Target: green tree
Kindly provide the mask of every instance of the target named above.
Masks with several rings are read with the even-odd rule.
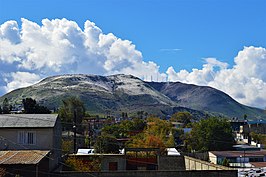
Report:
[[[219,151],[224,150],[231,150],[234,143],[235,143],[231,127],[229,122],[224,119],[218,118],[209,118],[207,119],[203,119],[198,122],[193,124],[192,130],[186,142],[188,146],[188,149],[191,150],[202,151],[200,152],[215,150]]]
[[[139,118],[135,118],[132,120],[126,120],[121,122],[120,125],[120,129],[125,132],[137,131],[141,131],[145,128],[146,124],[147,123],[143,122],[145,121]]]
[[[23,99],[22,101],[24,109],[24,113],[27,114],[31,114],[35,112],[35,108],[37,103],[35,102],[37,101],[31,98],[25,98],[27,99]]]
[[[31,98],[25,98],[27,99],[23,99],[22,101],[24,109],[24,113],[27,114],[50,114],[51,112],[48,108],[44,106],[39,106],[41,105],[37,104],[36,100],[35,100]]]
[[[117,138],[123,138],[125,135],[126,131],[124,131],[119,124],[115,124],[111,125],[107,125],[102,128],[101,133],[104,135],[111,135]]]
[[[257,143],[261,143],[263,139],[263,135],[262,134],[254,133],[256,132],[251,132],[250,135],[253,141],[255,141]]]
[[[63,127],[68,130],[72,130],[73,126],[73,122],[76,122],[77,130],[79,133],[82,129],[82,127],[81,125],[83,118],[85,115],[85,107],[83,102],[78,98],[74,97],[70,97],[62,101],[63,103],[63,104],[59,109],[59,117],[61,118]],[[76,120],[73,119],[76,117]]]
[[[184,128],[185,127],[189,124],[190,124],[193,117],[189,112],[176,112],[176,113],[172,115],[170,120],[173,121],[175,121],[180,122],[184,124]]]
[[[138,111],[137,114],[138,118],[143,119],[144,115],[144,111]]]
[[[9,114],[10,112],[10,108],[9,110],[10,107],[9,102],[7,98],[5,98],[3,102],[3,111],[2,109],[4,115],[5,114]]]
[[[122,138],[129,137],[130,135],[129,133],[133,131],[142,131],[145,127],[146,125],[144,121],[138,118],[134,118],[132,121],[128,120],[121,121],[121,123],[119,124],[107,125],[102,128],[102,134],[107,134],[112,135],[117,138]]]
[[[119,151],[119,146],[118,142],[114,136],[106,134],[103,135],[99,136],[98,136],[96,140],[96,143],[94,145],[95,151],[98,153],[118,153]]]
[[[231,162],[226,158],[224,158],[221,165],[228,167],[231,165],[229,163]]]

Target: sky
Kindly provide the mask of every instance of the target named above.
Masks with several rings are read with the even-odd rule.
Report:
[[[186,83],[213,87],[225,92],[242,104],[262,108],[266,108],[266,0],[260,0],[128,0],[48,0],[44,1],[28,0],[0,0],[0,96],[12,90],[33,84],[48,76],[71,73],[97,74],[106,75],[122,73],[134,75],[146,81],[178,81]]]

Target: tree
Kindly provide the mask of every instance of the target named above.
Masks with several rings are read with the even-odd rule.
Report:
[[[0,105],[0,114],[2,114],[3,110],[2,112],[2,107]]]
[[[83,118],[85,115],[85,107],[83,102],[78,98],[74,97],[70,97],[62,101],[63,103],[63,104],[59,109],[59,117],[61,118],[63,127],[68,130],[71,130],[73,127],[73,123],[75,122],[77,129],[78,132],[81,131],[82,127],[81,125]],[[74,119],[75,117],[76,119],[76,120]]]
[[[142,119],[136,118],[135,117],[132,121],[128,120],[121,121],[121,123],[119,124],[107,125],[103,127],[101,133],[103,134],[107,134],[112,135],[117,138],[122,138],[129,137],[131,131],[132,132],[136,132],[141,131],[145,128],[146,124],[145,123]]]
[[[137,114],[138,118],[142,119],[143,117],[143,115],[144,111],[138,111]]]
[[[231,165],[229,164],[230,162],[231,161],[226,158],[224,158],[222,162],[222,165],[228,167]]]
[[[23,99],[22,101],[24,109],[24,113],[27,114],[33,114],[35,112],[35,108],[37,103],[35,102],[37,101],[31,98],[25,98],[27,99]]]
[[[71,156],[67,158],[65,163],[71,168],[71,170],[83,172],[93,172],[100,171],[100,167],[101,163],[100,158],[94,157],[92,158],[94,159],[89,159],[85,161],[75,157],[76,156]]]
[[[165,152],[165,148],[168,147],[173,147],[174,145],[174,140],[171,123],[165,120],[162,120],[158,118],[148,118],[148,121],[147,126],[142,133],[137,134],[136,136],[132,137],[130,142],[128,144],[129,147],[133,147],[152,148],[160,148],[160,152],[163,153]]]
[[[38,104],[37,104],[36,100],[35,100],[31,98],[25,98],[27,99],[23,99],[22,101],[24,109],[24,113],[27,114],[50,114],[51,112],[47,107],[41,106]]]
[[[96,140],[96,143],[94,145],[95,151],[99,153],[118,153],[119,151],[119,146],[118,142],[114,136],[106,134],[103,135],[99,136],[98,136]]]
[[[10,109],[8,108],[10,108],[8,99],[6,97],[3,102],[3,111],[2,109],[4,115],[5,114],[9,114],[10,113]]]
[[[180,122],[184,124],[184,128],[185,127],[190,123],[191,123],[191,121],[193,117],[189,112],[176,112],[176,113],[172,115],[170,120],[173,121],[175,121]]]
[[[198,122],[193,124],[192,130],[186,142],[189,150],[193,150],[202,152],[207,151],[217,150],[218,151],[227,150],[231,150],[234,143],[235,143],[231,127],[229,122],[224,119],[214,117],[214,118],[203,119]]]
[[[255,141],[257,143],[261,143],[263,140],[263,136],[264,135],[260,134],[254,132],[251,132],[250,135],[253,141]]]

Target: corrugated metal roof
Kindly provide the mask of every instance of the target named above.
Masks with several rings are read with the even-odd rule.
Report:
[[[21,150],[17,151],[0,151],[0,164],[6,165],[19,164],[38,164],[43,158],[47,158],[45,157],[49,152],[50,151],[34,150]]]
[[[13,128],[32,127],[30,128],[37,127],[54,127],[58,116],[57,114],[0,114],[0,128]]]
[[[250,164],[251,164],[255,167],[257,168],[266,167],[266,162],[250,162]]]

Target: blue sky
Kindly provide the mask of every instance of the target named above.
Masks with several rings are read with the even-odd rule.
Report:
[[[169,66],[174,66],[177,70],[184,69],[190,70],[195,67],[197,68],[202,65],[202,58],[210,57],[214,57],[233,65],[233,59],[244,46],[266,46],[266,0],[162,0],[66,0],[47,0],[43,1],[29,0],[0,0],[0,25],[8,20],[16,20],[19,24],[22,17],[40,24],[42,19],[66,18],[77,22],[81,28],[85,21],[89,19],[102,29],[105,34],[111,32],[123,39],[131,40],[142,53],[144,60],[150,60],[154,61],[160,65],[161,71],[165,71]],[[178,51],[164,50],[161,49],[182,49]]]
[[[208,85],[224,91],[234,98],[243,103],[253,106],[261,107],[266,106],[266,100],[262,98],[266,93],[262,91],[261,96],[252,100],[248,99],[251,87],[247,84],[254,85],[253,81],[247,83],[245,77],[252,77],[262,81],[264,85],[266,81],[265,73],[259,69],[253,72],[248,76],[243,73],[240,82],[245,81],[243,89],[245,91],[244,95],[235,91],[238,86],[231,87],[221,85],[220,80],[224,80],[220,73],[223,72],[223,76],[227,74],[231,76],[232,80],[228,81],[228,84],[236,81],[237,77],[231,74],[237,72],[233,68],[240,68],[241,62],[245,61],[245,56],[250,57],[249,61],[256,66],[261,62],[265,62],[263,57],[266,44],[266,0],[260,0],[140,0],[48,0],[44,1],[28,0],[0,0],[0,25],[12,20],[16,20],[20,33],[22,30],[22,26],[21,17],[42,26],[42,20],[46,18],[50,20],[66,18],[77,23],[80,28],[85,31],[84,24],[87,20],[94,22],[96,26],[100,28],[103,34],[113,33],[118,38],[131,41],[136,51],[132,51],[128,52],[132,60],[123,62],[123,66],[135,59],[139,62],[144,61],[144,65],[148,68],[155,68],[159,66],[158,73],[154,72],[171,81],[179,81],[201,85]],[[50,67],[30,68],[26,63],[23,67],[16,65],[18,61],[7,62],[2,54],[2,62],[0,58],[0,88],[2,85],[2,94],[24,84],[14,83],[14,75],[11,73],[20,72],[24,72],[26,78],[30,72],[38,75],[33,77],[33,81],[55,74],[67,73],[57,68],[52,72],[48,71]],[[103,63],[107,66],[102,70],[108,70],[108,72],[99,72],[92,70],[87,73],[94,74],[109,74],[121,72],[128,74],[135,74],[132,70],[123,68],[113,69],[116,63]],[[83,69],[72,69],[71,72],[87,72]],[[3,42],[0,48],[0,52],[5,50]],[[148,66],[150,60],[157,66]],[[3,35],[8,33],[2,32],[2,39],[8,39]],[[252,54],[262,52],[258,57]],[[143,78],[148,77],[146,73],[143,73]],[[235,57],[240,59],[237,65]],[[204,68],[210,68],[206,74]],[[262,86],[254,89],[265,88],[263,84]],[[243,52],[243,56],[239,56],[239,52]],[[140,51],[142,56],[135,52]],[[264,60],[255,60],[260,57]],[[12,53],[12,48],[7,49]],[[29,79],[27,83],[33,83]],[[245,46],[252,47],[244,49]],[[186,72],[179,72],[184,69]],[[73,61],[68,62],[73,65]],[[74,65],[79,65],[77,61]],[[124,44],[129,47],[130,45]]]

